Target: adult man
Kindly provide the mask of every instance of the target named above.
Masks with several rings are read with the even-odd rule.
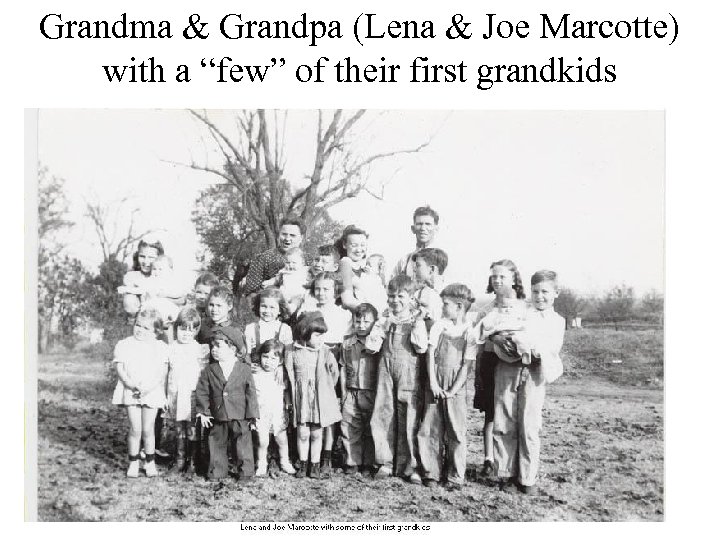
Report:
[[[439,216],[436,211],[428,206],[423,206],[416,209],[413,215],[413,224],[410,230],[415,234],[416,240],[416,249],[400,259],[394,268],[392,274],[392,278],[400,274],[405,274],[414,279],[414,263],[412,259],[413,255],[423,248],[430,247],[436,247],[433,244],[436,233],[438,229]]]
[[[285,253],[292,249],[299,247],[302,242],[305,231],[305,226],[299,219],[286,217],[282,220],[277,240],[277,247],[266,250],[252,260],[247,276],[243,294],[248,295],[257,292],[263,288],[263,282],[274,277],[285,264],[284,257]]]

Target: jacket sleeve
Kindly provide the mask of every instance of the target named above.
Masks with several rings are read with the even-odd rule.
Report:
[[[247,370],[245,394],[246,398],[245,417],[247,419],[259,418],[259,408],[258,406],[256,389],[250,367],[246,365]]]
[[[254,293],[260,290],[262,284],[264,272],[264,259],[261,254],[251,261],[249,270],[246,279],[244,290],[244,294],[247,295]]]
[[[325,358],[326,368],[331,378],[333,385],[337,384],[339,377],[339,370],[337,362],[335,356],[330,349],[326,349]]]
[[[206,416],[212,416],[210,408],[209,389],[209,377],[208,368],[205,368],[201,373],[196,386],[196,413],[205,415]]]

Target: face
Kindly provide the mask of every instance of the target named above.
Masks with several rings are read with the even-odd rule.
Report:
[[[137,318],[133,328],[133,335],[137,340],[142,341],[151,341],[156,339],[156,335],[153,321],[151,319],[143,318]]]
[[[375,273],[380,274],[382,270],[381,266],[382,262],[382,258],[374,256],[376,257],[368,257],[367,265],[370,270]]]
[[[314,275],[316,275],[322,272],[333,272],[337,271],[338,265],[333,256],[331,255],[318,255],[312,260],[311,270]]]
[[[414,223],[411,227],[412,232],[415,234],[417,243],[420,245],[425,246],[429,245],[433,240],[437,230],[437,226],[432,216],[422,215],[415,218]]]
[[[282,226],[278,235],[278,249],[284,253],[292,248],[299,247],[302,240],[302,235],[298,226],[287,224]]]
[[[286,270],[293,272],[299,270],[303,265],[303,257],[299,254],[295,254],[288,256],[285,260],[285,264],[284,266]]]
[[[331,303],[335,301],[335,282],[331,280],[322,279],[315,282],[314,291],[314,295],[318,306],[322,306]]]
[[[360,234],[349,234],[345,241],[344,246],[349,258],[353,261],[358,261],[363,259],[366,257],[367,249],[367,236]]]
[[[414,264],[414,276],[416,280],[421,283],[425,283],[431,281],[433,278],[435,273],[434,268],[430,265],[425,260],[421,258],[417,258]]]
[[[559,294],[556,283],[549,281],[543,281],[532,285],[531,290],[532,301],[535,308],[541,311],[548,309],[552,309],[555,301]]]
[[[443,317],[457,322],[458,317],[463,314],[462,304],[449,298],[442,297],[443,306],[442,311]]]
[[[392,313],[395,315],[399,315],[405,313],[410,309],[412,297],[408,292],[402,290],[400,291],[392,291],[388,292],[388,304]]]
[[[161,277],[167,274],[170,269],[168,264],[166,260],[155,260],[152,264],[152,268],[151,273],[153,277]]]
[[[277,298],[261,298],[258,308],[259,315],[261,320],[265,322],[269,322],[274,321],[279,317],[280,311],[279,303]]]
[[[513,291],[512,287],[514,283],[514,276],[512,271],[508,268],[502,265],[492,266],[490,280],[491,285],[496,295],[507,297],[512,295]]]
[[[196,303],[196,307],[200,309],[205,310],[207,306],[207,301],[210,293],[213,287],[208,285],[197,284],[194,291]]]
[[[212,358],[218,362],[227,362],[236,360],[236,349],[226,341],[222,339],[214,339],[212,343]]]
[[[209,298],[207,306],[207,312],[213,322],[217,324],[218,323],[225,322],[228,318],[231,307],[223,298],[217,296],[213,296]]]
[[[183,326],[178,326],[176,331],[177,337],[177,341],[182,344],[188,344],[193,342],[199,330],[199,326],[185,325],[181,325]]]
[[[317,348],[321,346],[324,342],[323,337],[324,334],[319,332],[312,332],[308,340],[308,346],[312,348]]]
[[[279,352],[275,350],[270,351],[262,354],[260,363],[263,370],[267,372],[272,371],[278,367],[280,361],[280,357]]]
[[[155,260],[158,256],[158,252],[156,248],[148,246],[143,246],[138,253],[138,261],[140,268],[141,272],[146,275],[150,275],[152,270],[152,265]]]
[[[375,319],[371,313],[364,313],[358,317],[357,315],[353,316],[353,325],[356,335],[363,337],[368,335],[372,329],[375,323]]]

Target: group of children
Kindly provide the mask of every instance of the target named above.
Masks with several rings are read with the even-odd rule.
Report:
[[[485,412],[485,460],[483,474],[498,474],[503,489],[535,494],[539,460],[539,433],[545,385],[563,373],[559,355],[565,323],[552,307],[558,292],[557,276],[551,271],[537,271],[531,278],[531,306],[527,305],[521,277],[512,260],[497,261],[491,266],[487,292],[496,295],[493,303],[471,313],[475,298],[467,285],[442,283],[448,255],[438,248],[421,248],[412,257],[413,277],[400,273],[384,284],[384,259],[367,254],[367,232],[350,225],[335,245],[322,246],[309,267],[294,249],[286,254],[286,266],[251,299],[256,320],[241,328],[233,316],[234,295],[211,274],[201,274],[194,287],[195,305],[180,307],[172,324],[153,298],[171,301],[176,291],[153,278],[153,260],[162,256],[162,247],[142,243],[137,253],[146,266],[122,287],[126,307],[138,308],[132,335],[116,344],[115,359],[119,380],[112,402],[127,407],[130,428],[128,436],[129,477],[139,476],[141,440],[146,476],[155,476],[155,425],[159,410],[165,408],[176,426],[177,446],[173,471],[198,471],[215,480],[229,474],[228,442],[239,479],[268,475],[268,451],[272,435],[278,448],[280,470],[298,477],[324,478],[332,469],[333,449],[338,438],[342,443],[345,472],[383,478],[394,475],[431,487],[443,481],[448,489],[461,488],[466,472],[467,380],[470,365],[475,362],[475,407]],[[205,471],[201,462],[203,438],[210,457]],[[141,294],[138,304],[127,296]]]

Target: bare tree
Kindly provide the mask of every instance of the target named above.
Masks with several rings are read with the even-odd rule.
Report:
[[[256,231],[263,234],[267,246],[274,246],[282,218],[290,214],[300,216],[309,230],[328,209],[363,192],[382,199],[382,188],[379,193],[371,188],[369,171],[372,164],[399,155],[419,152],[429,144],[430,139],[412,148],[394,150],[366,155],[361,153],[356,142],[358,128],[367,111],[363,110],[352,112],[337,110],[330,113],[317,111],[314,158],[312,168],[304,177],[304,185],[292,187],[284,175],[285,161],[285,132],[287,112],[257,110],[241,110],[234,117],[235,128],[233,133],[212,120],[205,111],[190,111],[191,115],[203,125],[223,157],[222,167],[191,161],[190,168],[211,173],[237,188],[240,195],[242,210]]]

